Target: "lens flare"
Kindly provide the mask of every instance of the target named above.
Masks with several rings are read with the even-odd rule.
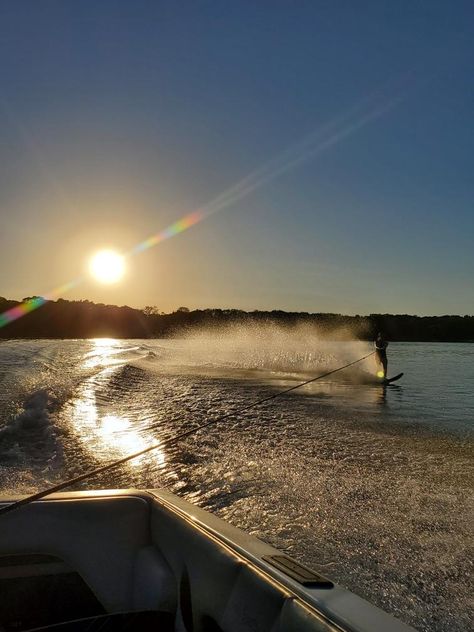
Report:
[[[32,297],[25,300],[21,303],[0,314],[0,328],[1,328],[35,310],[49,301],[57,299],[65,293],[76,287],[80,284],[81,279],[76,279],[60,286],[43,296]]]
[[[182,232],[201,221],[206,216],[202,210],[198,209],[186,215],[163,230],[156,234],[151,236],[133,248],[130,254],[137,254],[157,245],[161,242]]]

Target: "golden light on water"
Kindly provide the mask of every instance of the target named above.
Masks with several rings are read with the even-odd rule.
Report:
[[[152,435],[146,432],[140,432],[139,421],[134,422],[126,416],[114,414],[102,414],[100,404],[97,400],[95,391],[97,376],[93,377],[92,382],[86,381],[79,390],[72,403],[71,417],[74,421],[74,430],[94,456],[105,463],[124,457],[132,453],[138,452],[159,443]],[[164,464],[166,459],[164,451],[159,447],[150,452],[139,456],[129,461],[128,465],[135,468],[140,467],[145,463],[153,463],[161,468]],[[105,369],[103,373],[110,375],[110,369]]]
[[[110,411],[106,396],[102,398],[97,396],[97,390],[107,386],[115,371],[115,365],[124,363],[116,358],[120,351],[120,342],[112,338],[98,338],[91,341],[91,348],[84,356],[84,369],[94,369],[91,376],[80,384],[70,404],[70,418],[73,422],[74,430],[96,459],[105,463],[118,459],[160,443],[144,426],[149,425],[149,419],[144,420],[139,414],[129,417],[124,410]],[[128,462],[129,466],[139,468],[146,464],[152,464],[160,468],[164,466],[166,459],[165,451],[159,447],[154,450],[134,458]],[[113,408],[120,408],[118,401]],[[127,347],[132,351],[137,347]]]
[[[133,424],[128,418],[110,414],[102,417],[96,428],[97,437],[120,457],[126,456],[132,453],[141,451],[160,441],[153,441],[152,437],[145,438],[135,429]],[[160,466],[164,464],[165,458],[163,451],[158,447],[152,454],[151,459]],[[136,467],[141,466],[150,456],[146,454],[136,457],[129,461],[129,465]]]
[[[123,278],[125,271],[125,260],[123,256],[114,250],[101,250],[94,255],[90,261],[89,268],[90,272],[95,279],[101,283],[110,284],[118,282]]]

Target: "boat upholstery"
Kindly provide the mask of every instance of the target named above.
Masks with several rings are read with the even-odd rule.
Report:
[[[168,613],[164,613],[151,611],[140,611],[134,612],[120,613],[90,617],[74,620],[52,625],[29,629],[27,632],[134,632],[173,632],[174,628],[174,617]]]
[[[225,546],[216,546],[215,540],[183,520],[176,523],[172,516],[154,506],[152,510],[152,530],[161,546],[163,555],[176,578],[179,588],[179,620],[177,630],[207,630],[212,622],[216,630],[242,632],[250,630],[271,630],[275,632],[295,630],[321,632],[328,632],[335,628],[306,611],[290,592],[268,578],[263,578],[262,573]]]
[[[0,555],[36,553],[55,555],[80,574],[84,580],[92,589],[108,612],[130,610],[133,606],[133,579],[135,562],[140,551],[151,544],[149,524],[149,503],[140,497],[126,496],[125,497],[87,498],[33,503],[2,517],[0,524]]]

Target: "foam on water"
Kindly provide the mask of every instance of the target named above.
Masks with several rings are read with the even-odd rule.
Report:
[[[353,371],[334,376],[230,418],[174,446],[151,453],[84,484],[84,488],[165,486],[289,553],[420,629],[461,632],[469,627],[469,545],[472,504],[472,423],[474,404],[472,391],[473,351],[469,345],[392,345],[388,349],[391,372],[405,370],[406,378],[400,385],[386,388],[364,383],[364,372],[374,372],[373,359]],[[290,385],[359,358],[371,349],[367,344],[347,340],[329,341],[317,330],[263,327],[202,332],[178,340],[140,341],[29,341],[0,343],[0,378],[2,382],[0,421],[0,486],[3,491],[32,491],[110,461],[228,413]]]

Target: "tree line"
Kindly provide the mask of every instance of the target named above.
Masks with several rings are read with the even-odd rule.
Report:
[[[287,312],[282,310],[264,311],[257,310],[249,312],[235,309],[214,309],[192,310],[182,307],[171,313],[161,313],[156,307],[148,306],[142,310],[124,306],[97,304],[87,300],[73,301],[60,299],[51,301],[0,328],[0,338],[86,338],[101,337],[134,338],[172,337],[200,328],[215,328],[230,325],[275,324],[283,326],[316,325],[324,334],[335,338],[344,337],[349,333],[357,339],[366,340],[373,339],[378,331],[382,331],[390,341],[404,341],[474,342],[474,315],[423,316],[409,315],[376,314],[351,316],[332,313]],[[20,302],[0,297],[0,314],[20,305]],[[29,297],[23,301],[32,300],[39,297]]]

